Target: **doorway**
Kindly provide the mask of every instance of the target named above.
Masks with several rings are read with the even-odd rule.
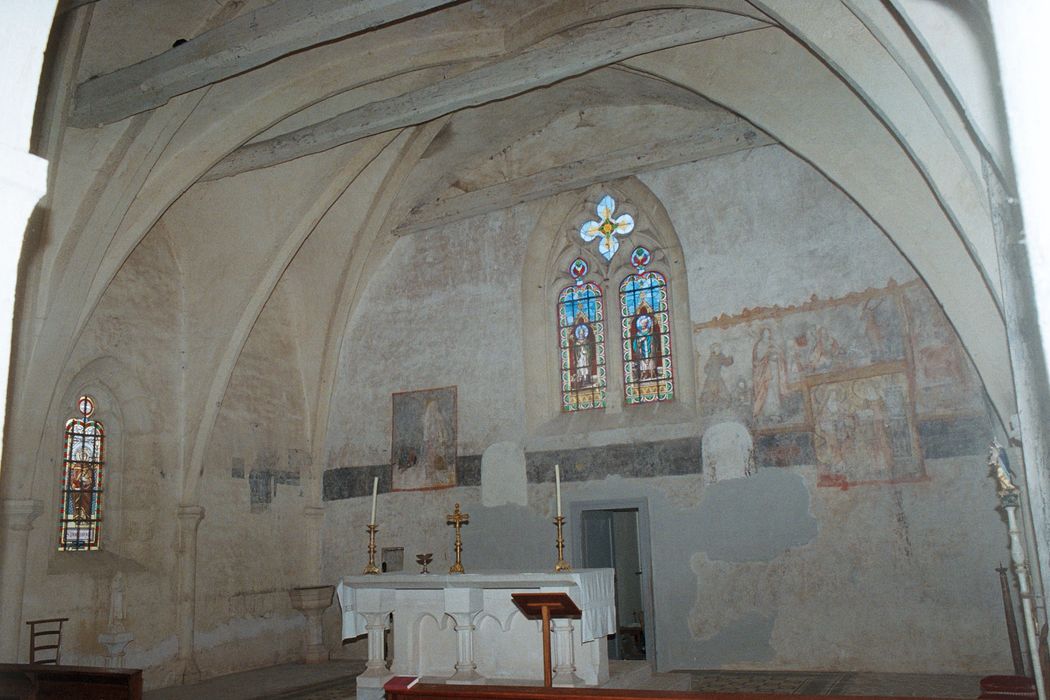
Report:
[[[582,568],[612,568],[615,572],[617,631],[608,638],[610,660],[647,660],[655,669],[655,650],[648,507],[644,499],[633,500],[571,503],[572,522],[579,526],[573,528],[574,548],[573,564]]]

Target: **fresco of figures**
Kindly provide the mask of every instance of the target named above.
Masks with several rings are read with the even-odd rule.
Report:
[[[733,419],[747,424],[757,438],[798,433],[811,443],[811,452],[828,484],[915,480],[925,477],[918,425],[920,419],[984,415],[984,397],[974,369],[935,299],[920,281],[899,285],[892,282],[887,287],[827,300],[814,299],[798,307],[750,309],[734,317],[722,317],[694,326],[694,339],[698,354],[701,414],[709,419]]]

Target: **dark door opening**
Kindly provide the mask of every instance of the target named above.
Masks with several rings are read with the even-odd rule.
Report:
[[[579,507],[579,550],[583,568],[611,568],[615,570],[615,586],[617,621],[617,632],[609,637],[609,658],[620,660],[653,660],[651,630],[652,617],[649,578],[649,564],[648,539],[640,537],[640,512],[638,507],[615,507],[603,508],[588,504],[573,504],[575,512]]]

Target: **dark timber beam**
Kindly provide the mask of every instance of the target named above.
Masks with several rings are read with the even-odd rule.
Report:
[[[320,122],[271,139],[242,146],[208,172],[204,179],[212,180],[270,166],[323,151],[378,133],[423,123],[452,112],[509,97],[636,56],[676,46],[698,42],[765,27],[766,23],[751,18],[709,10],[678,9],[644,14],[630,20],[601,23],[561,35],[557,40],[496,61],[446,80],[391,98],[368,104]]]
[[[654,170],[775,143],[774,139],[759,131],[748,121],[726,114],[726,120],[719,125],[702,129],[695,134],[654,143],[634,146],[585,158],[529,175],[444,199],[439,199],[413,207],[406,221],[393,230],[395,235],[407,235],[602,181],[610,180],[641,172]]]
[[[407,18],[460,0],[311,0],[278,0],[271,4],[233,19],[161,54],[138,63],[86,81],[77,87],[74,107],[70,123],[77,127],[89,127],[118,121],[132,115],[159,107],[175,96],[256,68],[288,54]]]

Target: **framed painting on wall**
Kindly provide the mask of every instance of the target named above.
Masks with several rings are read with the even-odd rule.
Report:
[[[443,488],[456,486],[457,435],[457,386],[396,393],[392,394],[392,446],[391,450],[392,488],[397,491]]]

